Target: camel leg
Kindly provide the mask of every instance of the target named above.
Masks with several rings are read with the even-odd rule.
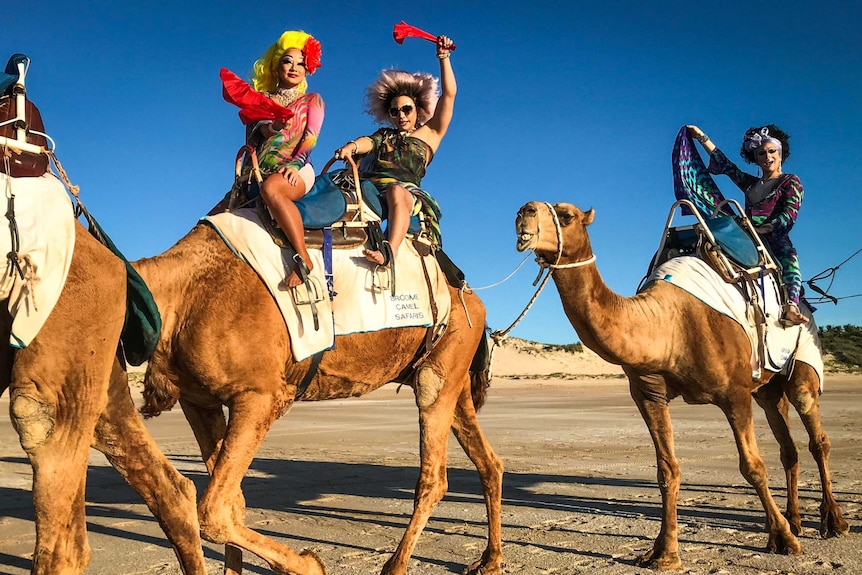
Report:
[[[627,372],[630,382],[630,393],[637,406],[648,429],[655,447],[657,466],[657,480],[662,498],[662,522],[660,532],[655,541],[652,550],[638,559],[638,565],[664,570],[679,568],[682,564],[679,554],[678,537],[677,506],[681,477],[680,468],[675,455],[673,432],[663,380],[658,376],[640,376]]]
[[[823,538],[846,534],[849,530],[849,526],[843,516],[833,494],[828,461],[831,448],[831,443],[822,427],[819,403],[820,384],[816,372],[806,364],[799,362],[795,366],[793,375],[787,383],[786,395],[798,413],[809,436],[809,449],[818,466],[820,477],[822,495],[820,508],[821,522],[820,533]]]
[[[417,378],[417,403],[419,407],[420,437],[420,475],[414,492],[414,509],[409,523],[401,540],[394,553],[384,565],[381,571],[381,575],[406,575],[408,563],[420,536],[431,514],[448,489],[447,466],[448,435],[453,423],[455,408],[458,398],[460,387],[469,385],[466,369],[462,369],[460,375],[450,373],[449,380],[450,386],[446,386],[438,374],[447,372],[434,362],[429,361],[420,368]],[[433,400],[423,393],[423,387],[427,389],[433,387],[440,390]],[[452,385],[454,381],[463,382],[456,389]],[[445,365],[452,366],[452,361]]]
[[[740,391],[727,397],[719,406],[725,414],[734,434],[740,458],[740,472],[754,488],[760,499],[767,516],[767,529],[769,533],[767,550],[774,553],[801,554],[801,545],[790,529],[789,523],[781,513],[769,490],[767,469],[757,446],[754,431],[750,393],[741,389]]]
[[[199,445],[202,457],[209,473],[211,476],[226,433],[227,425],[222,406],[206,407],[198,406],[180,398],[180,404]],[[242,549],[229,544],[225,545],[224,575],[242,575]],[[241,492],[231,513],[243,525],[245,521],[245,502]]]
[[[776,377],[767,384],[761,387],[754,393],[754,397],[758,404],[764,411],[771,430],[780,447],[780,459],[785,473],[787,493],[787,501],[785,515],[790,525],[791,531],[798,536],[802,530],[802,524],[799,509],[798,489],[799,461],[798,451],[790,433],[788,416],[789,410],[789,403]]]
[[[211,542],[235,546],[255,554],[268,563],[271,569],[280,574],[301,575],[325,575],[324,566],[313,552],[305,551],[299,554],[287,547],[246,527],[243,518],[235,515],[241,495],[241,482],[271,425],[281,412],[280,404],[273,395],[250,392],[235,398],[230,406],[230,418],[222,447],[217,456],[210,481],[198,506],[198,513],[203,538]]]
[[[33,469],[33,495],[35,511],[36,543],[31,573],[36,574],[81,574],[89,562],[91,554],[86,531],[85,508],[85,488],[89,451],[98,417],[105,405],[109,363],[98,361],[77,369],[58,369],[66,374],[58,382],[50,354],[34,341],[29,348],[18,351],[10,391],[10,412],[13,425],[18,433],[21,445],[28,456]],[[32,380],[15,374],[31,374]]]
[[[469,385],[463,388],[457,404],[452,429],[459,443],[476,467],[481,479],[488,519],[488,544],[480,559],[466,569],[466,575],[494,575],[502,573],[501,522],[501,510],[503,463],[496,455],[479,427]]]
[[[196,509],[196,492],[192,482],[180,474],[158,447],[135,410],[128,385],[127,375],[118,358],[114,364],[110,385],[108,404],[96,426],[96,448],[103,453],[111,464],[140,496],[156,518],[172,545],[184,575],[206,573]]]

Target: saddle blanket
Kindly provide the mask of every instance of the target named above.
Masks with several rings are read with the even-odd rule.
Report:
[[[3,274],[0,280],[0,299],[7,300],[8,309],[13,319],[9,343],[13,347],[24,348],[32,342],[57,303],[69,272],[75,243],[75,219],[71,202],[64,186],[51,172],[38,177],[10,178],[0,172],[0,187],[4,190],[8,207],[10,198],[14,198],[14,214],[18,235],[18,262],[23,273],[22,277],[8,257],[0,264]],[[4,225],[0,237],[0,254],[7,254],[13,250],[10,226]]]
[[[298,361],[335,346],[335,336],[402,327],[430,327],[441,328],[448,323],[451,303],[447,282],[434,256],[420,256],[409,241],[403,242],[395,263],[395,295],[389,288],[389,270],[381,268],[366,260],[362,253],[363,247],[332,250],[332,269],[335,297],[330,301],[326,285],[323,251],[319,249],[308,249],[313,262],[312,276],[323,299],[316,302],[319,328],[315,330],[312,311],[305,288],[286,289],[282,283],[291,267],[293,251],[279,248],[273,241],[261,223],[256,208],[243,208],[236,211],[203,217],[203,221],[213,226],[231,250],[252,267],[272,294],[284,318],[290,337],[294,358]],[[432,287],[430,294],[423,267],[423,261]]]
[[[656,281],[666,281],[690,293],[714,309],[736,321],[744,330],[750,340],[752,351],[751,361],[753,377],[759,380],[762,368],[774,373],[789,374],[794,360],[802,361],[814,368],[818,375],[822,390],[824,378],[822,354],[816,327],[811,311],[804,303],[800,305],[800,311],[810,320],[806,324],[784,328],[780,323],[782,313],[778,292],[780,288],[770,275],[756,281],[757,302],[766,320],[764,337],[759,336],[753,310],[747,303],[739,287],[725,282],[708,264],[698,258],[690,256],[680,256],[669,260],[651,272],[643,286]]]

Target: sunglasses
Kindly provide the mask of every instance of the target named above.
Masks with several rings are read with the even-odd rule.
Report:
[[[400,113],[404,113],[408,117],[414,109],[413,105],[408,104],[403,106],[399,108],[397,107],[393,107],[389,109],[389,113],[390,117],[394,118],[398,117]]]

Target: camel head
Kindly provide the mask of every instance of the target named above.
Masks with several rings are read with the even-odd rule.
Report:
[[[582,211],[574,205],[566,203],[550,204],[534,201],[526,204],[519,210],[516,220],[517,250],[521,252],[531,249],[546,260],[552,262],[556,260],[558,251],[561,251],[561,261],[579,261],[591,256],[592,252],[586,228],[594,219],[594,210]],[[563,241],[561,250],[558,238],[558,227]]]

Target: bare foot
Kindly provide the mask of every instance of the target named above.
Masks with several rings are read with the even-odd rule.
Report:
[[[306,264],[304,259],[297,255],[294,258],[294,265],[292,271],[287,276],[279,285],[279,289],[289,289],[297,287],[303,283],[298,271],[300,265],[305,265],[308,273],[313,269],[313,264]]]
[[[385,260],[384,256],[380,251],[364,249],[363,254],[367,260],[378,265],[383,265]]]
[[[808,318],[801,314],[801,313],[796,305],[791,304],[787,306],[784,316],[784,320],[792,325],[797,325],[804,324],[808,322]]]
[[[284,282],[288,288],[293,288],[298,286],[303,283],[297,272],[294,269],[287,277]]]

